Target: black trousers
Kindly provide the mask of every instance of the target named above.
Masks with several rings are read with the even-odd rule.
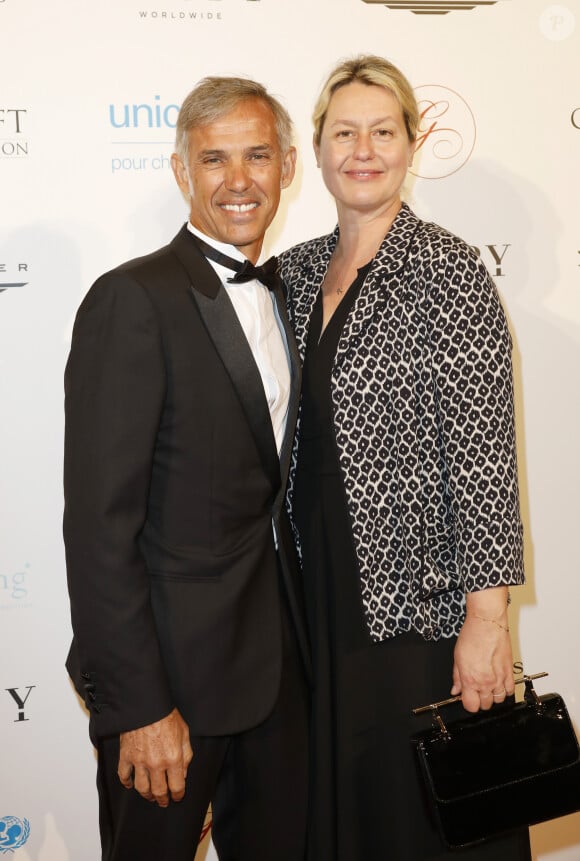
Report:
[[[294,636],[284,607],[283,614],[284,656],[279,694],[273,710],[263,723],[237,735],[222,737],[195,737],[190,740],[195,755],[187,773],[185,799],[164,809],[143,799],[135,790],[124,790],[118,778],[119,738],[115,737],[101,739],[98,744],[98,764],[97,785],[99,794],[102,861],[193,861],[210,801],[213,813],[212,837],[220,861],[304,861],[306,840],[309,696]]]

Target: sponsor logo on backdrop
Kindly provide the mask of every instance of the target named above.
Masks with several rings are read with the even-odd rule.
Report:
[[[474,116],[467,102],[455,91],[441,85],[425,85],[416,88],[415,92],[420,114],[415,155],[410,171],[416,176],[426,179],[438,179],[450,176],[464,166],[471,156],[476,141],[476,126]]]
[[[0,854],[12,853],[24,845],[28,840],[30,833],[30,825],[28,819],[21,819],[18,817],[10,815],[0,818]]]
[[[0,107],[0,158],[5,159],[27,157],[29,149],[29,143],[26,136],[26,131],[27,109],[8,106],[6,107]]]
[[[196,6],[190,5],[190,0],[185,0],[182,7],[177,10],[175,8],[169,9],[156,8],[148,10],[143,8],[146,4],[141,2],[138,12],[138,17],[142,20],[146,20],[158,22],[178,22],[185,23],[208,22],[221,22],[223,18],[223,12],[225,8],[239,7],[243,4],[261,2],[261,0],[207,0],[206,4],[203,6],[196,0]]]
[[[155,95],[145,101],[132,103],[117,104],[111,103],[108,107],[108,121],[114,137],[112,141],[111,169],[114,174],[120,174],[136,171],[157,171],[169,169],[174,140],[174,131],[180,106],[171,102],[164,101],[160,95]]]
[[[172,104],[162,104],[160,95],[155,95],[153,101],[137,104],[109,105],[109,117],[111,126],[116,129],[128,128],[132,129],[155,128],[175,128],[180,105]]]
[[[418,15],[425,14],[431,14],[442,15],[447,14],[453,11],[470,11],[480,6],[492,6],[499,2],[509,2],[509,0],[390,0],[363,0],[363,2],[370,4],[380,4],[392,10],[406,10]]]
[[[19,263],[11,265],[4,263],[0,263],[0,293],[4,292],[5,290],[24,287],[28,282],[22,280],[28,271],[28,263]],[[2,588],[0,574],[0,591]]]
[[[10,573],[0,573],[0,610],[14,609],[19,608],[27,608],[31,606],[31,602],[27,600],[29,595],[30,564],[26,563],[21,570]]]
[[[17,709],[17,716],[14,720],[14,722],[24,722],[30,720],[26,713],[25,708],[31,692],[36,687],[35,684],[21,688],[6,688],[5,690],[11,697]]]
[[[558,4],[553,4],[544,9],[539,18],[539,27],[540,31],[544,37],[552,41],[562,41],[568,38],[574,33],[576,21],[575,16],[571,9],[567,6]]]
[[[505,268],[505,260],[508,250],[512,245],[508,243],[502,244],[487,244],[480,247],[476,246],[472,246],[473,250],[479,255],[487,267],[490,273],[494,277],[502,277],[506,275]]]

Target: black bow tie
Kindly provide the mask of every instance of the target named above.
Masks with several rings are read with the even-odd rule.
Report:
[[[271,257],[260,266],[256,266],[247,259],[242,262],[234,259],[224,254],[195,235],[196,241],[204,256],[235,272],[234,276],[227,279],[229,283],[241,283],[256,279],[272,290],[280,284],[277,272],[277,257]]]

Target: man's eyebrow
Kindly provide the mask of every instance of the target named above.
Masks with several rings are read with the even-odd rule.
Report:
[[[246,148],[245,152],[251,153],[253,152],[274,151],[272,145],[268,143],[260,144]]]
[[[229,153],[225,150],[219,149],[206,149],[199,151],[198,158],[213,157],[228,157]],[[244,149],[244,153],[267,152],[274,152],[274,147],[268,143],[264,143],[248,147]]]
[[[213,149],[206,149],[202,150],[198,153],[198,157],[203,157],[212,156],[210,157],[218,156],[222,156],[226,155],[225,150]]]

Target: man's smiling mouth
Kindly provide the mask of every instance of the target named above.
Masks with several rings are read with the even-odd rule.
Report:
[[[220,204],[221,208],[227,211],[238,213],[242,213],[250,211],[258,207],[258,204],[254,202],[255,203],[239,204]]]

